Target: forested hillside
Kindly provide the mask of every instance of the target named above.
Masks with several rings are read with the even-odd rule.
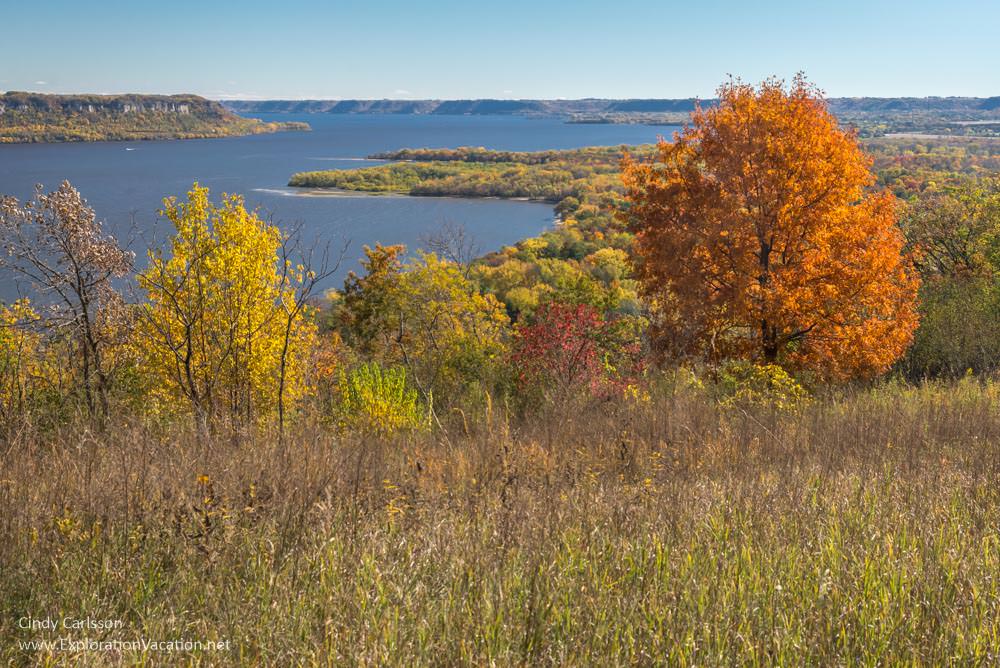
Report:
[[[300,130],[309,128],[305,123],[268,123],[241,117],[216,102],[192,95],[112,95],[47,95],[32,93],[8,92],[0,96],[0,143],[207,138],[264,133],[289,129]]]
[[[591,98],[575,100],[511,100],[501,99],[441,100],[232,100],[223,103],[226,107],[238,112],[263,112],[282,113],[295,112],[427,114],[530,114],[564,115],[622,112],[629,113],[678,112],[688,113],[694,110],[696,98],[662,99],[610,99]],[[831,111],[836,113],[963,112],[994,111],[1000,108],[1000,96],[987,98],[962,97],[890,98],[861,97],[855,98],[831,98],[827,100]],[[701,100],[706,105],[715,104],[715,99]]]
[[[69,182],[29,200],[0,196],[0,269],[59,300],[0,304],[0,618],[27,622],[0,624],[0,664],[157,664],[137,638],[177,639],[193,665],[905,665],[993,665],[1000,654],[1000,382],[1000,140],[860,138],[831,114],[818,90],[799,75],[791,82],[723,83],[716,106],[698,111],[670,143],[527,153],[479,148],[399,150],[375,168],[296,174],[292,185],[431,195],[527,197],[552,202],[559,222],[542,234],[481,255],[463,229],[447,226],[416,249],[380,244],[351,252],[364,256],[337,291],[318,287],[339,262],[336,252],[248,207],[241,195],[164,186],[163,239],[138,263]],[[37,621],[57,612],[60,620],[121,620],[121,626],[85,629],[102,654]]]

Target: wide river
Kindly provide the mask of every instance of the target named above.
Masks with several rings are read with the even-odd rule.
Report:
[[[0,193],[27,198],[37,183],[52,191],[65,178],[78,188],[108,228],[122,239],[133,238],[131,245],[142,262],[148,245],[164,238],[171,228],[157,213],[165,196],[183,196],[195,180],[211,189],[213,196],[223,192],[244,194],[248,203],[280,225],[297,225],[307,241],[318,240],[338,249],[350,242],[343,264],[328,285],[339,285],[347,271],[356,268],[363,245],[404,243],[411,249],[419,248],[421,240],[447,222],[464,226],[483,253],[538,233],[553,223],[552,207],[548,204],[495,200],[370,196],[318,197],[304,195],[285,186],[290,175],[296,171],[361,167],[377,163],[361,160],[372,153],[406,147],[482,146],[493,149],[528,151],[602,145],[651,143],[660,134],[669,136],[675,128],[602,124],[567,124],[557,119],[528,119],[506,116],[424,116],[402,115],[258,114],[264,120],[302,120],[311,124],[313,131],[203,140],[17,145],[0,145]],[[9,276],[0,275],[0,299],[8,299],[18,291]]]

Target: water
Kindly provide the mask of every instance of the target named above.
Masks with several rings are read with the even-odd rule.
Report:
[[[311,124],[313,131],[206,140],[20,145],[0,145],[0,193],[27,198],[37,182],[52,191],[65,178],[78,188],[110,230],[121,239],[135,237],[132,246],[141,260],[145,248],[171,232],[169,224],[156,214],[166,195],[182,197],[195,180],[210,188],[214,196],[224,192],[244,194],[248,203],[282,226],[297,226],[306,240],[349,247],[339,271],[329,280],[329,286],[340,285],[348,270],[356,269],[363,245],[401,243],[416,250],[424,237],[447,223],[463,225],[484,253],[540,232],[553,223],[552,206],[542,203],[446,198],[425,198],[382,196],[310,197],[285,186],[294,171],[361,167],[375,163],[360,160],[373,153],[407,147],[481,146],[501,150],[539,150],[653,142],[658,134],[670,134],[674,128],[601,124],[567,124],[557,119],[535,120],[503,116],[414,116],[400,115],[256,114],[263,120],[302,120]],[[0,276],[0,299],[9,300],[17,291],[9,276]]]

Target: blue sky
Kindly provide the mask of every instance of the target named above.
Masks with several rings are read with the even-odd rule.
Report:
[[[739,2],[725,0],[649,1],[396,0],[195,2],[7,0],[0,14],[0,91],[193,93],[215,98],[450,98],[709,97],[728,73],[754,82],[770,75],[789,77],[800,69],[831,96],[1000,95],[1000,0],[909,1]]]

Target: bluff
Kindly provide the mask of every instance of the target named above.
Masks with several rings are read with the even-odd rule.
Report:
[[[291,129],[309,129],[305,123],[264,123],[255,119],[243,118],[219,103],[194,95],[54,95],[20,92],[8,92],[0,96],[0,143],[199,138],[218,137],[263,133]]]
[[[697,98],[663,99],[615,99],[585,98],[576,100],[490,99],[443,100],[356,100],[300,100],[228,101],[223,103],[226,107],[239,113],[271,113],[402,114],[569,116],[592,114],[631,114],[688,113],[694,109]],[[876,114],[918,112],[961,113],[991,111],[1000,107],[1000,98],[948,97],[858,98],[828,98],[831,111],[838,114]],[[713,99],[701,100],[702,105],[715,104]]]

